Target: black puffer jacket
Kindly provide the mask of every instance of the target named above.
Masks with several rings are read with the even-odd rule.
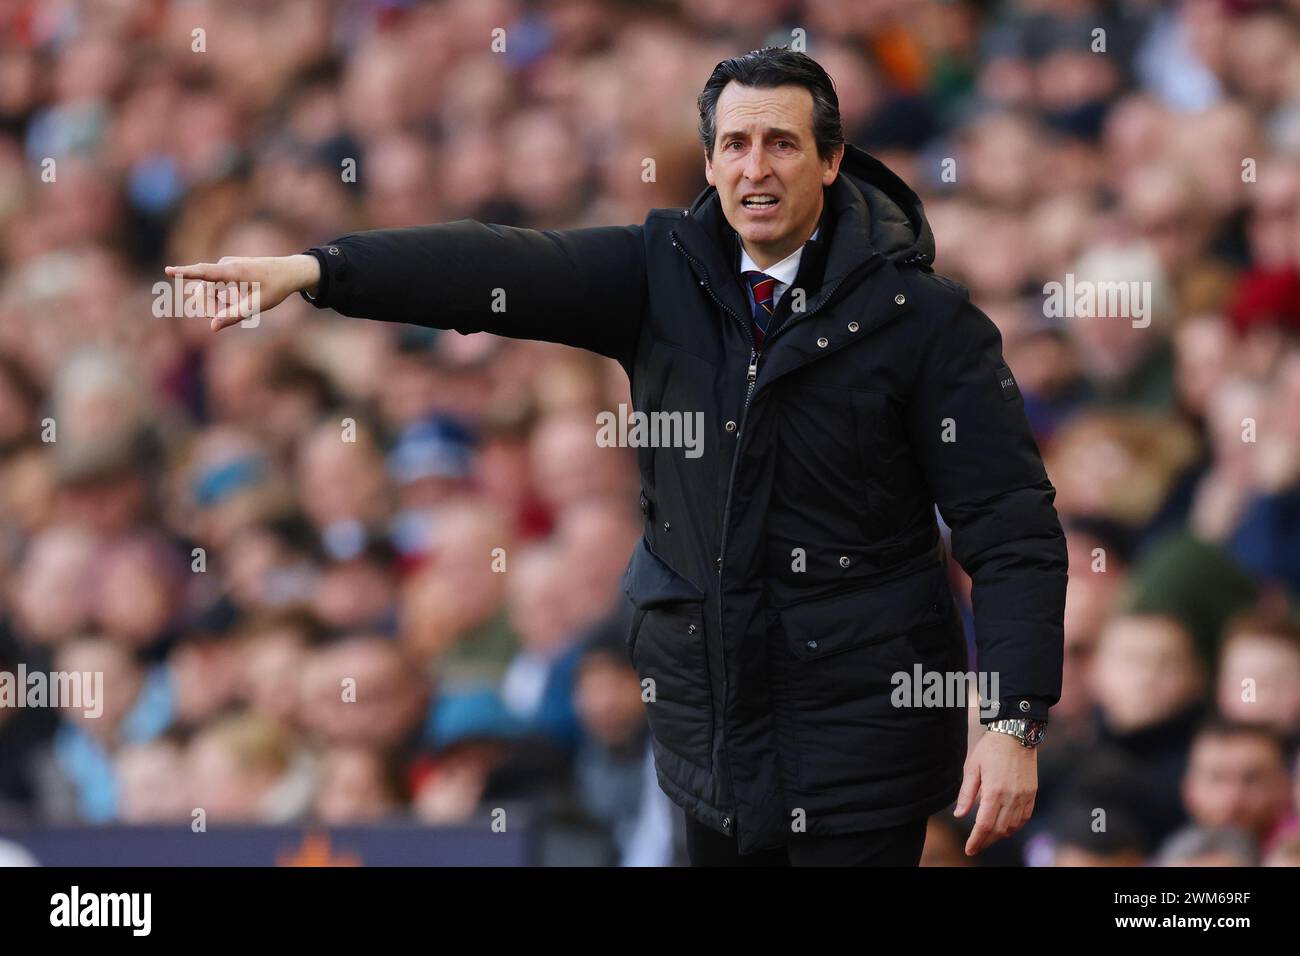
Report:
[[[753,351],[736,241],[711,187],[688,209],[654,209],[641,226],[538,231],[469,221],[353,234],[312,250],[323,266],[316,303],[349,315],[566,343],[614,357],[628,371],[636,411],[703,413],[703,454],[672,447],[638,447],[645,534],[623,579],[634,613],[627,651],[643,682],[661,787],[679,804],[717,831],[736,835],[741,852],[782,844],[796,829],[829,835],[884,826],[933,813],[956,798],[966,746],[966,715],[961,707],[894,707],[894,673],[965,671],[969,667],[934,510],[942,513],[956,559],[972,577],[979,669],[997,673],[1002,713],[1044,718],[1060,692],[1067,555],[1054,499],[996,328],[957,284],[933,274],[934,240],[916,194],[878,161],[849,145],[836,183],[826,189],[821,234],[806,246],[798,277],[782,298],[761,356]]]

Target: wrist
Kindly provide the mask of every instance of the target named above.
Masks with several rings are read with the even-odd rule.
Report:
[[[1042,741],[1046,731],[1046,722],[1037,720],[1022,718],[1006,718],[988,722],[985,726],[986,732],[1013,737],[1024,747],[1030,749],[1036,748]]]
[[[295,270],[295,289],[315,298],[318,292],[321,276],[320,264],[314,255],[307,254],[298,254],[290,257]]]

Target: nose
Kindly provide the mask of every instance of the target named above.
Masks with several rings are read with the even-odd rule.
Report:
[[[749,150],[745,166],[745,178],[756,184],[766,178],[770,171],[770,167],[764,149],[760,147],[754,147]]]

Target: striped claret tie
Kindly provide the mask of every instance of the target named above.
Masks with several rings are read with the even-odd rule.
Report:
[[[776,279],[760,271],[745,271],[743,274],[750,286],[753,297],[753,315],[754,337],[757,349],[762,347],[769,321],[775,311],[773,301]]]

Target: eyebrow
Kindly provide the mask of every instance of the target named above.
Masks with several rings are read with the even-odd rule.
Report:
[[[798,141],[802,138],[797,133],[780,128],[772,128],[767,131],[768,138],[786,138]],[[743,131],[728,131],[722,133],[720,137],[721,142],[734,138],[746,138],[748,134]]]

